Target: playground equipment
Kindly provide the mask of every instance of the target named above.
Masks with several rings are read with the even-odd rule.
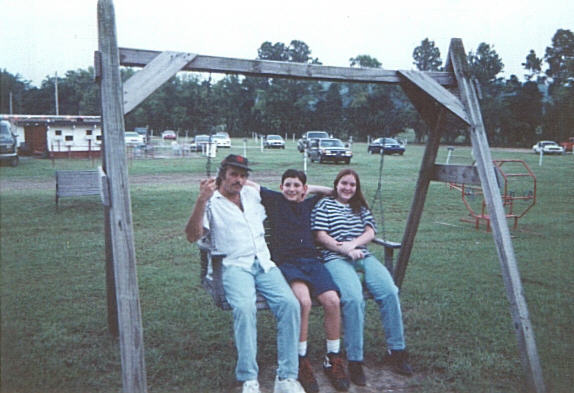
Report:
[[[536,203],[536,178],[534,174],[528,166],[523,160],[511,159],[504,160],[493,160],[497,181],[500,189],[506,218],[514,220],[513,229],[517,230],[518,220],[526,214]],[[490,232],[490,222],[491,218],[488,210],[481,185],[449,183],[449,188],[459,190],[461,193],[462,200],[472,218],[464,218],[460,221],[470,222],[475,224],[475,228],[479,229],[481,220],[486,223],[486,230]]]
[[[504,212],[481,113],[476,81],[472,79],[462,40],[457,38],[451,40],[443,72],[433,72],[333,67],[311,64],[239,59],[200,55],[192,53],[119,48],[116,35],[115,13],[112,0],[98,0],[98,49],[94,57],[95,78],[101,89],[101,104],[104,135],[104,170],[109,191],[109,205],[105,209],[106,275],[108,299],[108,321],[115,320],[120,342],[123,391],[127,393],[147,393],[141,312],[137,282],[135,250],[128,176],[124,141],[125,123],[124,116],[131,111],[156,89],[180,71],[197,71],[342,82],[359,83],[399,84],[430,129],[393,277],[400,288],[404,278],[431,180],[464,183],[465,176],[474,176],[480,183],[491,214],[491,224],[494,243],[497,249],[516,336],[529,391],[546,392],[536,344],[509,231],[504,218]],[[450,124],[467,129],[477,163],[476,167],[441,165],[435,163],[442,133]],[[143,68],[124,83],[120,76],[120,65]]]

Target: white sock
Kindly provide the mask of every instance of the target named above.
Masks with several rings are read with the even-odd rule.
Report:
[[[298,344],[298,350],[299,356],[303,357],[306,356],[307,352],[307,341],[300,341]]]
[[[340,339],[330,340],[327,339],[326,341],[327,349],[327,353],[339,353],[340,349]]]

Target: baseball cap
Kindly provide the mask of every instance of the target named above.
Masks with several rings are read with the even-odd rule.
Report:
[[[221,167],[228,166],[233,166],[238,167],[244,169],[248,171],[252,171],[251,170],[248,166],[248,159],[240,155],[230,154],[221,162]]]

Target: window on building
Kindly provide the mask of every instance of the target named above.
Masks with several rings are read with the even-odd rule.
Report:
[[[73,141],[74,137],[73,139],[73,135],[66,135],[65,137],[65,141]]]
[[[101,135],[97,135],[96,138],[96,140],[101,141],[102,137]]]
[[[89,136],[90,136],[94,133],[93,132],[91,129],[87,129],[86,131],[86,135]]]
[[[61,136],[62,134],[62,130],[55,130],[55,135],[57,136]]]

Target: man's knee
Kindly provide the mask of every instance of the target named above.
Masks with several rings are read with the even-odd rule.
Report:
[[[256,305],[254,301],[248,299],[244,299],[244,300],[232,303],[233,314],[236,318],[255,317],[257,310]]]

